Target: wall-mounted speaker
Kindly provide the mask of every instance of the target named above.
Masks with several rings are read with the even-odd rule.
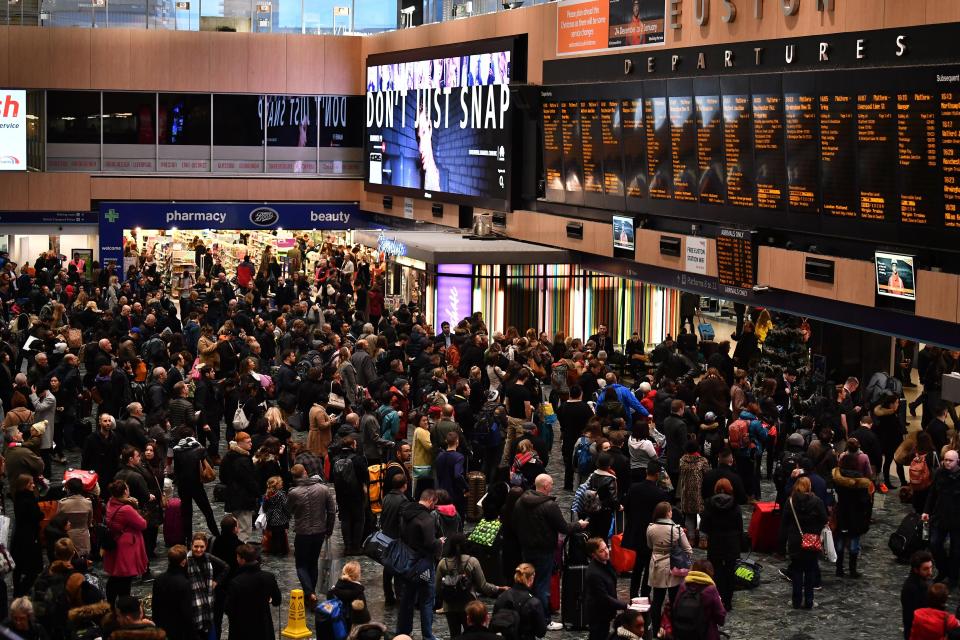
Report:
[[[681,256],[681,247],[682,243],[680,237],[661,235],[659,239],[659,250],[661,255],[673,257],[677,257]]]
[[[578,222],[569,222],[566,226],[566,234],[568,238],[583,240],[583,224]]]
[[[835,268],[835,262],[831,260],[827,260],[820,258],[814,258],[809,256],[805,258],[805,279],[808,280],[831,284],[834,282]]]
[[[382,201],[382,205],[385,210],[391,210],[393,205],[393,197],[388,195],[384,195]]]
[[[433,203],[431,206],[432,217],[437,218],[442,218],[444,213],[444,209],[442,203]]]
[[[493,226],[502,228],[506,228],[507,224],[507,212],[492,211],[491,220]]]

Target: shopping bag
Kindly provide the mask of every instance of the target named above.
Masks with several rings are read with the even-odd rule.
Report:
[[[837,552],[835,546],[832,532],[828,525],[825,526],[821,532],[822,545],[824,558],[829,562],[834,563],[837,559]]]
[[[318,579],[316,587],[316,593],[324,595],[335,585],[341,574],[345,562],[344,558],[336,558],[330,557],[329,549],[330,543],[328,542],[324,544],[319,563],[319,570]]]
[[[262,506],[261,506],[257,517],[254,523],[254,528],[261,531],[265,530],[267,526],[267,517],[264,511]]]
[[[618,574],[627,574],[631,573],[636,562],[636,554],[634,550],[627,549],[622,546],[623,538],[623,533],[618,533],[611,538],[610,559],[611,564]]]

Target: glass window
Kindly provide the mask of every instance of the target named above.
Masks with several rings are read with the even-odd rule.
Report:
[[[398,20],[398,0],[355,0],[355,31],[371,33],[396,29]]]
[[[48,91],[47,96],[47,171],[75,171],[94,172],[100,170],[100,92]]]
[[[159,98],[159,145],[210,145],[210,96],[206,94],[172,94],[160,93]]]
[[[210,170],[211,116],[211,96],[207,94],[180,94],[160,93],[159,98],[158,125],[159,129],[159,170],[166,172],[201,172]]]
[[[156,144],[155,93],[134,93],[126,92],[108,93],[104,92],[103,97],[103,144],[123,144],[152,145]]]
[[[264,130],[265,104],[262,96],[252,95],[214,95],[213,122],[213,170],[219,172],[248,173],[258,173],[264,171]]]
[[[48,95],[47,116],[47,138],[49,143],[90,144],[100,144],[100,94],[96,92],[50,91]]]
[[[44,171],[44,166],[43,122],[45,91],[27,91],[27,100],[26,126],[27,132],[27,166],[29,170]]]
[[[317,173],[317,98],[313,96],[273,96],[265,96],[266,103],[267,133],[267,172],[292,173]]]

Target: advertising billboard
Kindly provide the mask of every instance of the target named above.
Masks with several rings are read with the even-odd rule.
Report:
[[[26,90],[0,90],[0,171],[25,171],[27,167],[26,112],[27,107]]]
[[[558,3],[557,18],[557,55],[566,55],[632,47],[663,45],[665,41],[665,0],[562,0]]]

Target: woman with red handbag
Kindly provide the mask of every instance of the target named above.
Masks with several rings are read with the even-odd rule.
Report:
[[[821,531],[827,522],[827,514],[824,504],[812,491],[812,486],[809,478],[801,477],[795,483],[791,496],[784,507],[781,519],[781,539],[786,538],[788,551],[791,561],[790,565],[793,590],[792,597],[793,608],[813,609],[814,587],[818,566],[818,559],[822,551]]]

